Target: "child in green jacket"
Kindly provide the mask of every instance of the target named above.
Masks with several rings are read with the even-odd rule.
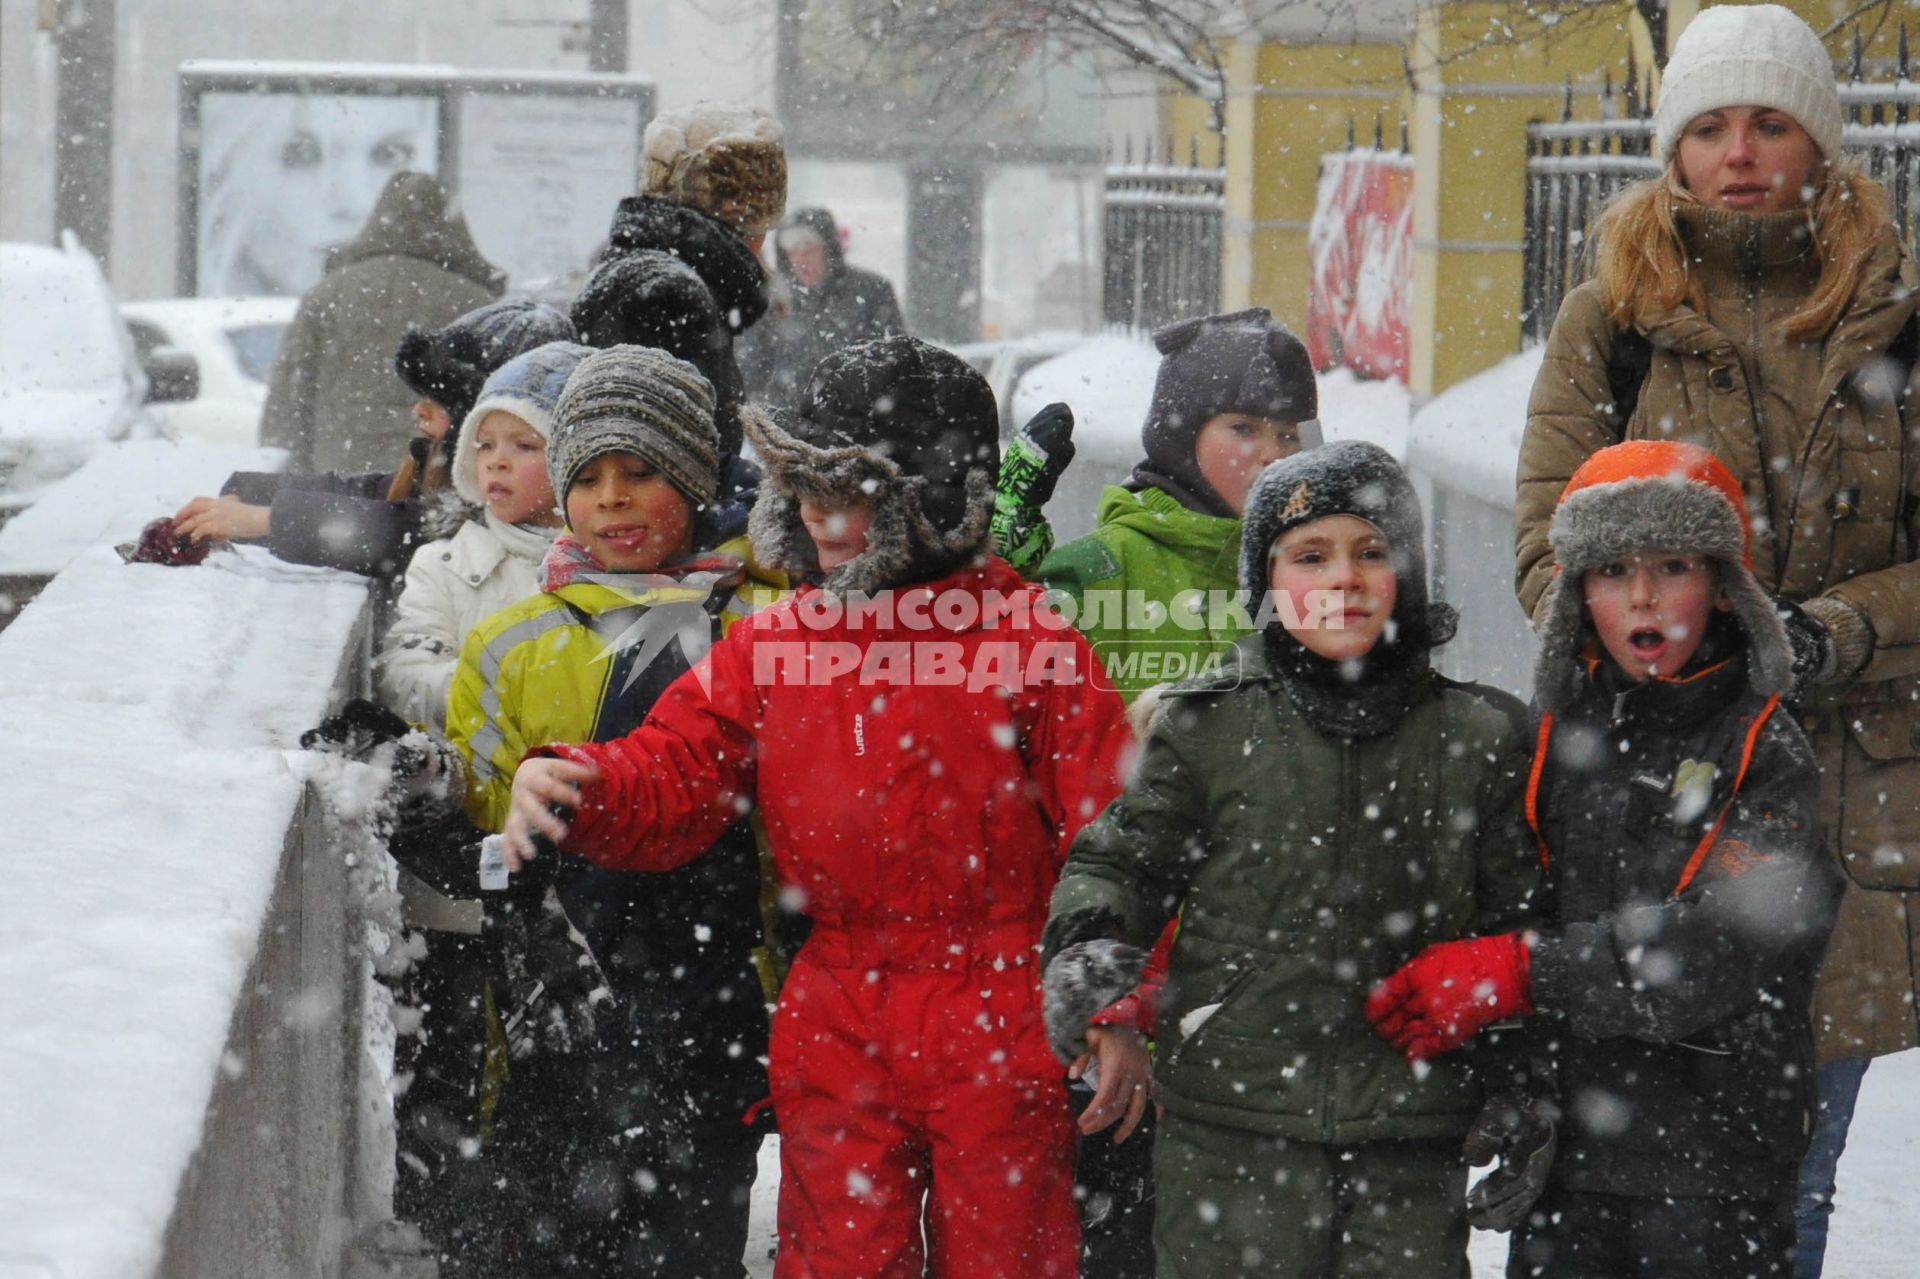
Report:
[[[1077,838],[1053,901],[1044,947],[1049,1026],[1058,1053],[1079,1053],[1089,1019],[1127,989],[1170,916],[1181,915],[1155,1047],[1154,1094],[1164,1108],[1153,1164],[1159,1191],[1153,1234],[1160,1272],[1191,1276],[1467,1276],[1462,1138],[1480,1110],[1490,1050],[1417,1069],[1374,1035],[1361,1012],[1369,987],[1432,941],[1514,925],[1526,917],[1540,872],[1520,812],[1528,758],[1518,702],[1445,680],[1429,667],[1430,650],[1453,635],[1453,610],[1427,600],[1422,519],[1410,483],[1389,455],[1372,445],[1343,442],[1270,465],[1249,494],[1239,580],[1261,603],[1255,631],[1236,641],[1217,670],[1171,688],[1156,715],[1127,791]]]
[[[1182,321],[1156,332],[1155,343],[1163,355],[1142,437],[1144,456],[1125,483],[1103,491],[1095,532],[1052,550],[1037,566],[1015,565],[1073,601],[1077,626],[1090,638],[1115,687],[1130,704],[1146,688],[1200,672],[1208,659],[1245,631],[1245,619],[1229,605],[1237,585],[1242,513],[1249,488],[1266,464],[1320,444],[1317,386],[1305,346],[1263,307],[1243,311]]]

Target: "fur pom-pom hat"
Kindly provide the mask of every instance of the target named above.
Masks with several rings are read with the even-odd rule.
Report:
[[[468,416],[489,375],[512,358],[547,343],[574,340],[575,331],[569,318],[553,307],[521,298],[488,304],[463,315],[441,330],[408,329],[395,352],[395,372],[412,391],[446,409],[457,431]],[[455,447],[455,437],[444,441],[449,449]]]
[[[1750,556],[1751,530],[1745,494],[1731,471],[1707,450],[1681,441],[1628,441],[1592,453],[1570,479],[1551,521],[1549,538],[1557,566],[1539,625],[1541,648],[1535,674],[1537,700],[1543,710],[1561,712],[1578,696],[1585,678],[1581,654],[1588,636],[1581,585],[1584,573],[1649,550],[1703,556],[1716,562],[1733,615],[1746,634],[1748,683],[1761,694],[1786,693],[1792,682],[1791,648],[1777,609],[1753,575]]]
[[[1449,641],[1457,631],[1458,613],[1448,604],[1429,601],[1424,522],[1418,496],[1404,471],[1387,451],[1368,442],[1343,441],[1304,451],[1268,465],[1250,489],[1245,511],[1240,570],[1241,586],[1255,602],[1269,589],[1271,556],[1275,545],[1289,530],[1328,516],[1351,515],[1375,525],[1387,540],[1396,579],[1395,634],[1415,646],[1434,647]]]
[[[462,425],[453,456],[451,475],[455,491],[470,504],[484,505],[485,497],[479,478],[476,431],[487,415],[497,410],[514,414],[544,439],[551,439],[554,409],[567,382],[580,361],[593,353],[593,348],[573,341],[551,342],[513,358],[492,373],[484,383],[478,399]]]
[[[1703,9],[1684,29],[1663,71],[1654,121],[1656,143],[1662,163],[1669,161],[1687,122],[1708,111],[1735,106],[1769,107],[1797,121],[1829,160],[1840,158],[1844,116],[1830,56],[1809,24],[1786,7],[1772,4],[1725,4]]]
[[[764,233],[778,223],[786,207],[787,167],[780,125],[767,112],[747,104],[701,101],[657,115],[645,129],[643,192],[701,209],[735,228],[743,237]]]
[[[1197,436],[1208,419],[1221,414],[1236,413],[1297,423],[1303,451],[1321,444],[1316,377],[1305,345],[1265,308],[1257,307],[1237,312],[1194,318],[1165,326],[1153,335],[1162,357],[1142,438],[1144,460],[1135,467],[1130,487],[1159,487],[1191,510],[1226,518],[1234,513],[1201,474],[1195,455]]]
[[[751,406],[743,410],[746,432],[766,473],[748,528],[760,562],[810,580],[837,594],[872,592],[939,576],[990,550],[990,523],[999,458],[999,417],[993,393],[984,378],[957,356],[913,337],[895,336],[845,347],[822,360],[809,379],[796,412],[776,419]],[[872,509],[865,552],[823,574],[798,509],[804,500],[833,508],[862,504]]]

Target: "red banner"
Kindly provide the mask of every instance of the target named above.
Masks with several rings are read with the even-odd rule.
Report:
[[[1408,313],[1412,284],[1412,210],[1413,158],[1408,154],[1366,150],[1323,156],[1315,212],[1309,229],[1310,271],[1307,342],[1316,368],[1324,370],[1345,366],[1366,377],[1407,381],[1409,357]]]

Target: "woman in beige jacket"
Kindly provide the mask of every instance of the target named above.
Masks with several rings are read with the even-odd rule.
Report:
[[[1597,277],[1570,293],[1555,323],[1532,395],[1520,457],[1516,509],[1517,590],[1523,607],[1536,611],[1555,570],[1546,530],[1566,481],[1588,455],[1621,439],[1682,438],[1707,446],[1739,475],[1754,517],[1753,570],[1786,609],[1797,674],[1795,709],[1819,756],[1827,842],[1849,883],[1815,999],[1821,1115],[1801,1176],[1799,1277],[1819,1275],[1838,1157],[1868,1060],[1920,1045],[1920,569],[1920,395],[1912,378],[1920,272],[1901,242],[1880,186],[1838,163],[1843,118],[1828,55],[1805,22],[1777,5],[1708,8],[1688,27],[1670,59],[1654,124],[1665,173],[1620,193],[1598,225]]]

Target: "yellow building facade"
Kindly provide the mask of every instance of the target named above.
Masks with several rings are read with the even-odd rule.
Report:
[[[1345,149],[1351,131],[1361,146],[1371,144],[1377,118],[1389,148],[1405,136],[1415,164],[1410,390],[1421,401],[1512,354],[1520,345],[1527,122],[1559,119],[1568,83],[1573,85],[1577,118],[1594,118],[1602,84],[1623,85],[1631,66],[1643,72],[1653,64],[1647,28],[1627,0],[1601,4],[1556,26],[1509,27],[1519,6],[1487,0],[1459,0],[1419,6],[1403,37],[1332,43],[1257,37],[1237,39],[1228,49],[1224,140],[1215,140],[1227,174],[1220,291],[1224,310],[1263,304],[1296,328],[1306,320],[1309,268],[1308,236],[1322,156]],[[1170,137],[1211,136],[1214,119],[1203,102],[1169,98],[1161,115]],[[1699,10],[1694,0],[1671,0],[1668,45]],[[1788,1],[1819,31],[1838,17],[1828,4]],[[1837,59],[1847,50],[1844,31],[1827,39]],[[1897,34],[1889,23],[1878,39],[1889,50]]]

